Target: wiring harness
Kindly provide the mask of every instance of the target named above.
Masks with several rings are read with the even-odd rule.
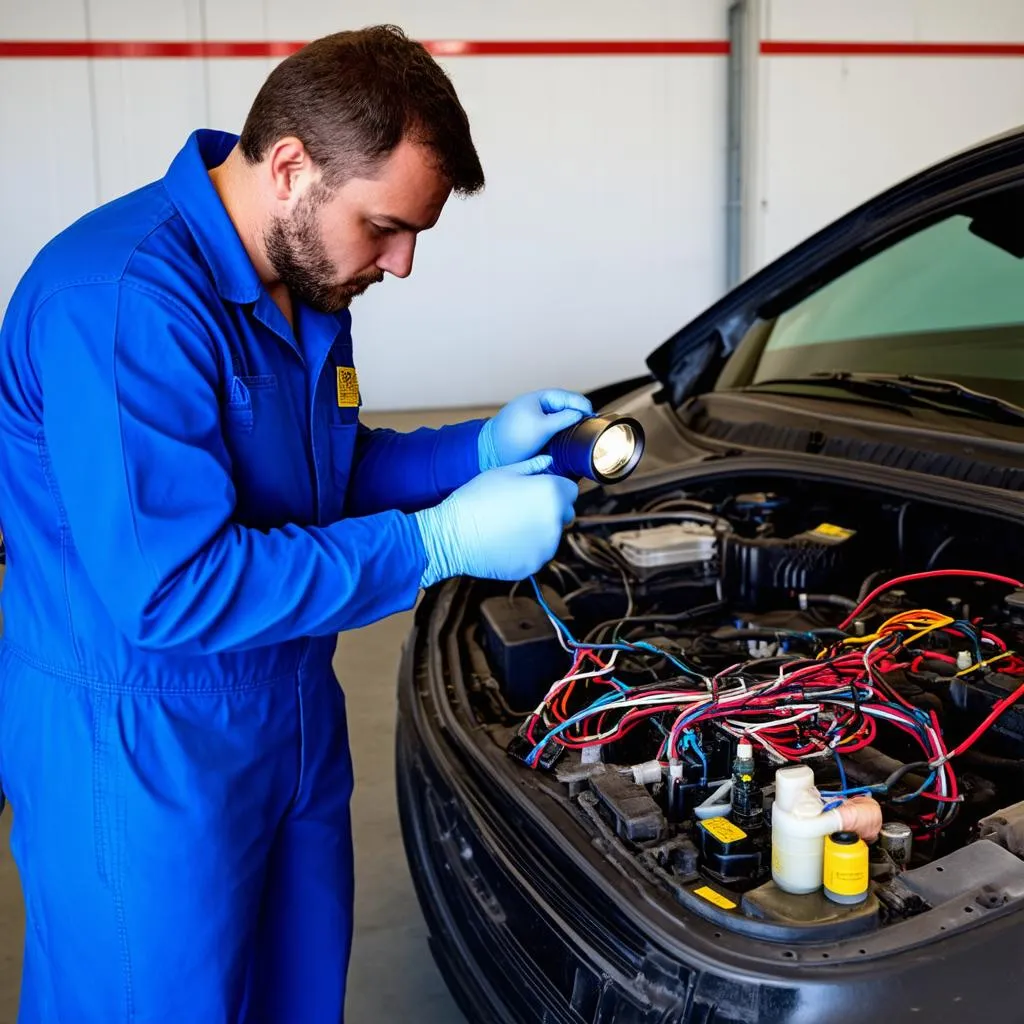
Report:
[[[924,809],[914,817],[918,834],[940,831],[952,821],[963,798],[952,762],[971,748],[1009,707],[1024,696],[1024,659],[977,620],[958,619],[930,609],[907,610],[887,617],[869,633],[865,626],[880,595],[898,586],[939,577],[960,576],[1021,589],[1021,583],[1007,576],[966,570],[938,570],[893,578],[864,596],[835,630],[807,636],[818,648],[813,656],[782,655],[748,658],[709,675],[684,657],[647,640],[621,638],[621,625],[635,621],[632,597],[623,619],[600,632],[611,635],[606,642],[580,641],[551,609],[536,579],[531,580],[537,598],[572,660],[569,670],[553,683],[519,730],[530,746],[524,763],[537,769],[546,750],[602,747],[618,741],[644,722],[661,738],[653,758],[669,770],[689,753],[703,763],[702,784],[710,783],[703,743],[704,730],[712,725],[733,737],[757,744],[769,762],[779,765],[831,757],[835,762],[840,787],[821,794],[834,805],[851,796],[867,794],[894,805],[922,799]],[[948,663],[953,678],[962,678],[995,666],[1002,675],[1021,676],[1021,685],[995,704],[978,726],[949,749],[937,713],[911,704],[887,680],[894,672],[918,670],[924,661]],[[920,759],[902,765],[886,779],[868,785],[848,786],[843,758],[873,744],[880,727],[899,731],[920,751]],[[624,657],[663,659],[672,674],[648,683],[629,685],[617,676],[617,666]],[[901,792],[901,780],[912,773],[925,779],[913,792]],[[720,605],[699,606],[686,614],[695,619]],[[948,652],[957,646],[959,659]]]

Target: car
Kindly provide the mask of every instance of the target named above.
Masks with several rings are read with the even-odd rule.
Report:
[[[652,352],[638,376],[595,395],[602,416],[633,418],[645,435],[644,457],[625,480],[585,483],[556,557],[532,578],[515,584],[451,579],[424,594],[403,652],[398,685],[396,772],[403,839],[435,960],[469,1021],[646,1024],[1024,1019],[1015,979],[1024,938],[1024,417],[1024,128],[952,156],[854,210],[752,276]]]

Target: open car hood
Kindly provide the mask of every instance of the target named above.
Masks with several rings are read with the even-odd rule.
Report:
[[[769,319],[870,256],[929,217],[935,216],[951,205],[1012,183],[1024,181],[1024,126],[987,141],[915,175],[853,210],[746,280],[654,350],[646,360],[650,371],[665,389],[668,401],[674,406],[712,386],[749,328],[758,318]]]

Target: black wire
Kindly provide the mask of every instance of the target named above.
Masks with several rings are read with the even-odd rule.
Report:
[[[711,503],[691,498],[685,490],[675,490],[661,495],[642,506],[642,511],[656,511],[667,510],[667,506],[676,505],[689,508],[696,508],[703,511],[713,511],[714,507]]]
[[[857,606],[857,602],[849,598],[840,595],[832,594],[806,594],[802,596],[810,604],[823,604],[838,607],[848,611],[853,611]]]
[[[723,610],[726,606],[726,602],[720,601],[695,607],[682,612],[636,615],[615,619],[606,620],[591,629],[584,638],[583,643],[594,643],[602,630],[612,626],[620,626],[636,623],[669,623],[676,624],[684,622]]]
[[[941,820],[937,820],[932,825],[924,825],[920,827],[920,831],[924,833],[936,833],[952,824],[959,814],[960,808],[960,803],[954,803],[943,805],[951,808],[950,812]]]
[[[615,548],[602,538],[580,535],[576,535],[575,539],[579,549],[576,553],[585,561],[592,566],[600,569],[618,571],[622,569],[629,572],[631,568]]]
[[[887,792],[906,775],[913,771],[923,771],[929,774],[932,770],[928,761],[919,761],[903,764],[886,778],[883,784]]]
[[[877,570],[872,573],[864,580],[858,593],[857,604],[860,605],[867,596],[874,588],[877,581],[888,574],[888,570]]]
[[[926,564],[925,570],[928,571],[933,569],[938,559],[945,549],[956,539],[955,535],[950,535],[938,546]]]
[[[668,523],[691,521],[726,528],[731,532],[732,528],[728,521],[713,513],[694,510],[692,511],[677,511],[597,514],[577,516],[573,522],[574,528],[584,529],[586,528],[663,519]]]
[[[724,627],[716,632],[714,639],[729,642],[747,639],[773,639],[777,641],[797,639],[845,639],[848,634],[833,627],[823,627],[804,630],[769,627],[750,626],[752,627]]]

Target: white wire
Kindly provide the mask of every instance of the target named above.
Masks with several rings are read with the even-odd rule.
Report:
[[[820,700],[814,704],[789,705],[792,709],[801,708],[800,713],[785,719],[771,718],[753,725],[726,719],[727,729],[735,735],[746,735],[757,741],[774,759],[788,761],[760,735],[760,729],[792,724],[817,714],[825,713],[825,703],[857,710],[874,717],[905,724],[905,719],[879,708],[867,709],[851,701],[833,700]],[[716,696],[718,705],[735,702],[752,694],[758,695],[791,681],[784,671],[785,667],[780,665],[778,679],[749,687],[741,676],[736,687]],[[572,674],[555,682],[533,714],[541,719],[550,700],[560,687],[575,681],[605,676],[612,673],[619,651],[614,650],[605,668],[593,672]],[[654,694],[627,698],[606,704],[594,710],[594,714],[615,710],[659,705],[669,702],[665,695]],[[865,678],[818,693],[819,698],[829,698],[846,692],[863,681],[871,684],[873,680],[869,659],[874,650],[886,637],[880,637],[866,647],[863,656]],[[692,705],[701,703],[710,704],[716,700],[709,694],[680,694],[669,703],[692,710]],[[948,778],[942,767],[949,759],[948,754],[929,761],[929,768],[936,771],[941,794],[949,796]],[[620,727],[618,721],[612,728],[600,734],[581,738],[579,742],[596,743],[615,735]],[[568,646],[559,624],[551,613],[546,613],[564,650],[575,655],[575,650]],[[633,610],[633,598],[626,573],[619,567],[627,596],[627,619]],[[931,739],[935,749],[941,749],[941,742],[932,727],[917,722]],[[716,681],[743,667],[745,663],[740,662],[715,675]],[[705,685],[710,692],[714,682],[705,677]],[[802,760],[815,754],[800,755]]]
[[[547,703],[561,687],[569,683],[585,679],[598,678],[612,673],[615,668],[615,664],[619,651],[613,651],[607,665],[601,669],[589,672],[580,672],[560,678],[549,689],[543,703]]]
[[[802,705],[805,709],[800,713],[784,719],[771,719],[749,727],[744,724],[728,720],[747,734],[755,734],[765,728],[788,725],[805,719],[821,712],[820,705]],[[792,707],[802,707],[796,705]]]

